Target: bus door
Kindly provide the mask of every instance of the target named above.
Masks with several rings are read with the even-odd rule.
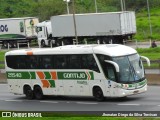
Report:
[[[108,86],[109,92],[111,97],[117,96],[118,92],[118,90],[117,83],[111,80],[108,80]]]
[[[111,96],[116,96],[116,95],[118,91],[118,89],[116,80],[117,76],[116,78],[116,73],[115,69],[113,65],[108,63],[105,63],[105,67],[106,66],[104,70],[105,70],[105,73],[107,80],[108,83],[107,84],[110,95]]]

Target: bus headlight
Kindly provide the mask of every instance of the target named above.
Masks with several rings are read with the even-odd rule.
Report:
[[[128,89],[129,85],[127,84],[122,84],[122,88],[124,89]]]

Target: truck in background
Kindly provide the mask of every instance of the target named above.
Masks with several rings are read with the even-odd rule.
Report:
[[[17,44],[20,43],[24,43],[24,42],[26,43],[31,41],[32,40],[37,39],[37,34],[35,28],[35,26],[39,23],[39,19],[35,17],[25,17],[21,18],[12,18],[0,19],[0,43],[6,48],[7,48],[9,44],[9,47],[17,47]]]
[[[78,41],[80,44],[84,40],[90,42],[88,41],[94,40],[98,42],[99,43],[123,43],[123,41],[128,41],[126,40],[131,39],[134,34],[136,34],[136,27],[135,12],[131,11],[125,11],[121,12],[117,12],[97,13],[79,14],[75,14],[76,26]],[[53,44],[53,45],[57,46],[62,45],[73,44],[75,39],[75,32],[74,25],[73,16],[74,15],[70,14],[68,15],[64,15],[52,16],[50,20],[51,21],[45,21],[37,25],[38,41],[39,45],[44,46]]]

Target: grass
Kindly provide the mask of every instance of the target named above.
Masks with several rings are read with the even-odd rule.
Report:
[[[5,65],[4,64],[0,64],[0,69],[4,69],[5,67]]]
[[[143,10],[138,13],[136,13],[136,20],[137,30],[137,34],[133,37],[136,39],[140,41],[143,41],[151,38],[153,39],[160,40],[160,33],[159,35],[160,27],[159,21],[160,17],[160,8],[156,8],[154,9],[155,8],[151,9],[150,14],[151,12],[151,21],[150,21],[152,28],[152,37],[150,34],[150,26],[147,13],[147,10]]]
[[[6,51],[0,51],[0,61],[4,61],[4,58]]]
[[[151,66],[149,67],[145,64],[144,63],[145,68],[160,68],[160,63],[152,63],[152,61],[156,60],[160,60],[160,47],[155,47],[157,48],[139,48],[137,49],[138,53],[142,56],[144,56],[148,57],[151,61]]]
[[[138,48],[137,50],[139,54],[147,57],[151,60],[160,60],[160,47],[155,47],[157,48]]]
[[[4,61],[4,58],[6,51],[0,51],[0,62],[5,62]],[[0,63],[0,69],[4,69],[4,64],[2,64]]]

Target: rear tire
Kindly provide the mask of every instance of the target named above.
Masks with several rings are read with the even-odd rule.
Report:
[[[28,100],[32,100],[34,98],[34,94],[30,86],[26,86],[24,89],[24,94],[25,92],[26,97]]]
[[[37,85],[34,89],[34,95],[37,100],[39,100],[43,99],[44,96],[43,95],[42,89],[38,86]]]
[[[96,87],[95,89],[94,87],[93,94],[94,96],[97,101],[104,101],[105,99],[102,91],[100,87]]]

